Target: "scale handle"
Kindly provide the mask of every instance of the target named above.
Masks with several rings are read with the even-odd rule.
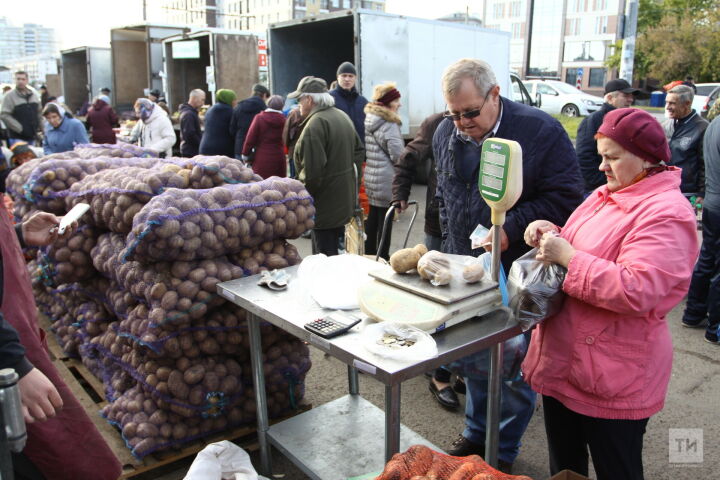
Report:
[[[496,226],[500,226],[504,225],[506,216],[506,212],[494,209],[492,209],[491,212],[491,221],[492,225]]]

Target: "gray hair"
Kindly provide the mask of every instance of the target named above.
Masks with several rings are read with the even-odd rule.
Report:
[[[189,98],[199,98],[203,96],[205,96],[205,94],[204,90],[200,89],[192,89],[189,94]]]
[[[678,85],[667,92],[670,93],[676,94],[679,96],[679,100],[684,103],[692,104],[694,96],[694,91],[691,86],[683,85]]]
[[[313,102],[313,110],[318,109],[324,109],[335,106],[335,101],[332,95],[327,92],[321,93],[303,93],[300,97],[306,96],[310,97]]]
[[[478,91],[481,95],[485,95],[497,82],[495,75],[491,67],[487,62],[477,59],[463,58],[447,67],[443,73],[442,78],[442,88],[444,96],[451,97],[457,94],[463,81],[468,78],[472,79]]]

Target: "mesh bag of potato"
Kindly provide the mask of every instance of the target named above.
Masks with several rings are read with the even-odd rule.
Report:
[[[128,247],[122,260],[136,260],[146,262],[207,259],[240,252],[243,248],[254,248],[264,242],[280,238],[296,238],[314,226],[314,209],[312,198],[299,181],[285,178],[272,177],[260,182],[248,184],[229,185],[206,190],[185,190],[169,189],[146,204],[135,217],[132,230],[127,239]]]
[[[37,259],[46,282],[51,285],[55,285],[84,281],[98,275],[93,265],[90,253],[96,244],[99,233],[95,228],[87,225],[81,225],[76,232],[66,239],[60,239],[48,246],[40,248]]]
[[[205,189],[229,183],[246,183],[262,180],[251,169],[243,166],[236,160],[225,157],[196,157],[192,159],[165,159],[152,168],[128,167],[118,170],[106,170],[93,175],[89,175],[72,185],[69,191],[59,192],[55,195],[65,197],[66,207],[68,211],[78,203],[87,203],[91,206],[90,214],[96,226],[118,233],[129,233],[132,227],[133,218],[150,199],[162,193],[168,188],[193,189]]]
[[[79,144],[74,147],[74,153],[81,158],[88,159],[104,156],[105,157],[136,158],[147,158],[158,157],[158,152],[153,150],[126,143],[110,144],[94,144]]]
[[[375,480],[435,480],[439,479],[452,480],[533,480],[526,476],[516,476],[503,473],[491,467],[480,456],[474,455],[466,457],[455,457],[436,452],[423,445],[411,446],[406,452],[395,454],[386,465],[383,471]]]
[[[94,263],[97,270],[107,277],[114,280],[135,298],[147,304],[150,308],[149,319],[153,325],[175,324],[179,326],[186,325],[191,321],[200,319],[210,310],[227,302],[215,292],[217,283],[251,275],[265,269],[282,268],[299,263],[300,258],[295,247],[280,240],[265,242],[256,250],[244,249],[234,256],[186,262],[161,262],[150,264],[143,264],[133,261],[124,262],[120,261],[125,243],[121,234],[102,234],[92,254]]]

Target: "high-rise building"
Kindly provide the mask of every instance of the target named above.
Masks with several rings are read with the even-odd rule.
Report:
[[[0,17],[0,65],[10,69],[0,73],[0,82],[9,82],[12,78],[12,72],[20,59],[24,65],[31,65],[34,58],[43,59],[42,62],[47,62],[48,57],[58,57],[58,47],[54,29],[34,24],[25,24],[21,26],[14,25],[5,17]],[[43,68],[31,70],[41,72]],[[31,79],[39,79],[31,77]]]
[[[203,27],[208,26],[237,30],[264,31],[269,24],[312,15],[316,15],[344,9],[358,8],[385,11],[385,0],[225,0],[163,0],[152,5],[152,9],[147,12],[148,18],[152,22]]]
[[[604,84],[612,77],[604,63],[612,53],[613,45],[621,36],[620,21],[623,17],[624,2],[620,0],[485,0],[483,8],[483,23],[486,27],[511,32],[510,68],[523,77],[539,77],[559,79],[574,85],[579,84],[583,90],[596,94],[601,93]]]

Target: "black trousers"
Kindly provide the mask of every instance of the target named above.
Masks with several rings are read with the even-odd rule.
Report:
[[[321,253],[330,256],[338,255],[338,247],[339,237],[344,231],[344,226],[331,229],[325,229],[321,230],[317,229],[313,229],[311,233],[312,243],[312,253],[317,254]]]
[[[594,418],[574,412],[552,397],[543,396],[544,417],[549,451],[551,476],[566,468],[588,477],[588,447],[592,458],[598,480],[643,480],[642,450],[644,433],[649,419],[635,420],[618,420]]]
[[[365,254],[370,255],[375,255],[378,251],[378,247],[382,236],[384,220],[389,208],[377,207],[371,205],[365,227],[365,232],[367,236],[365,243]],[[380,256],[388,261],[391,239],[393,219],[391,215],[384,228],[387,230],[384,243],[380,252]]]

